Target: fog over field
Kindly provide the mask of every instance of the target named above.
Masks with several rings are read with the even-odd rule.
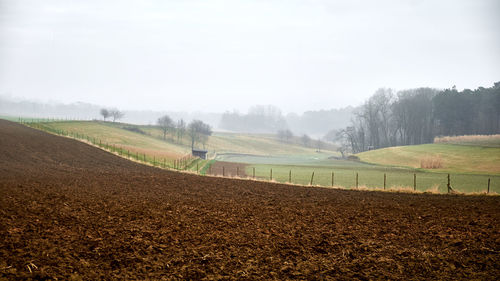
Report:
[[[498,28],[500,21],[496,13],[500,10],[500,2],[495,0],[461,1],[452,0],[426,1],[413,0],[357,1],[232,1],[74,1],[0,0],[0,95],[44,102],[55,101],[65,103],[81,102],[129,110],[220,113],[235,110],[244,114],[254,105],[276,105],[284,114],[336,109],[360,105],[379,88],[386,87],[402,90],[416,87],[449,88],[456,84],[457,89],[489,87],[500,78],[500,38]]]

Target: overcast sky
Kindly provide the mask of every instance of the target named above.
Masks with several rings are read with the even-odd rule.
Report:
[[[79,101],[130,109],[219,112],[236,109],[243,112],[254,104],[273,104],[288,112],[336,108],[360,104],[380,87],[403,89],[423,86],[446,88],[456,85],[458,89],[488,87],[500,79],[500,0],[390,0],[366,1],[298,0],[226,1],[204,0],[145,1],[63,0],[0,0],[0,94],[46,101],[74,102]]]

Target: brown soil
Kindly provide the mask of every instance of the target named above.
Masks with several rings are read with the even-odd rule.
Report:
[[[209,175],[219,176],[234,177],[239,177],[243,178],[247,177],[245,170],[247,165],[246,164],[230,162],[218,161],[211,165],[207,171],[208,176]]]
[[[390,193],[299,187],[245,180],[205,177],[165,171],[131,162],[80,142],[48,134],[5,121],[0,121],[0,280],[45,279],[74,280],[121,279],[333,279],[475,279],[494,280],[500,278],[500,197]]]

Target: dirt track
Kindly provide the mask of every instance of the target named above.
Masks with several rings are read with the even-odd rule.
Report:
[[[385,279],[474,279],[494,280],[500,278],[500,198],[491,196],[468,196],[422,195],[351,191],[298,187],[242,180],[201,177],[165,171],[133,163],[77,141],[50,135],[9,122],[0,120],[0,280],[25,279],[93,280],[100,279]]]

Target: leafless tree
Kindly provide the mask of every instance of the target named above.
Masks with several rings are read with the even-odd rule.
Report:
[[[113,118],[113,122],[115,122],[115,121],[120,119],[124,117],[124,113],[122,111],[115,109],[111,109],[113,110],[109,110],[109,113],[112,118]]]
[[[177,130],[177,142],[182,142],[183,137],[186,131],[186,124],[184,120],[183,119],[179,119],[181,120],[178,120],[176,128]]]
[[[304,147],[309,147],[310,143],[311,143],[311,139],[307,134],[303,134],[302,138],[301,136],[301,141]]]
[[[293,137],[293,133],[288,129],[284,130],[280,130],[277,132],[277,136],[280,141],[282,142],[286,142],[288,143]]]
[[[323,144],[321,140],[322,139],[317,139],[316,142],[317,152],[321,152],[322,147],[323,149]]]
[[[173,122],[171,118],[167,115],[164,115],[157,120],[157,124],[161,129],[163,133],[163,139],[166,140],[166,136],[169,130],[171,130],[173,127]]]
[[[208,138],[212,133],[212,131],[209,125],[199,120],[193,120],[188,126],[187,130],[189,135],[191,139],[191,148],[194,149],[194,146],[196,142],[202,142],[204,145],[208,139]]]

